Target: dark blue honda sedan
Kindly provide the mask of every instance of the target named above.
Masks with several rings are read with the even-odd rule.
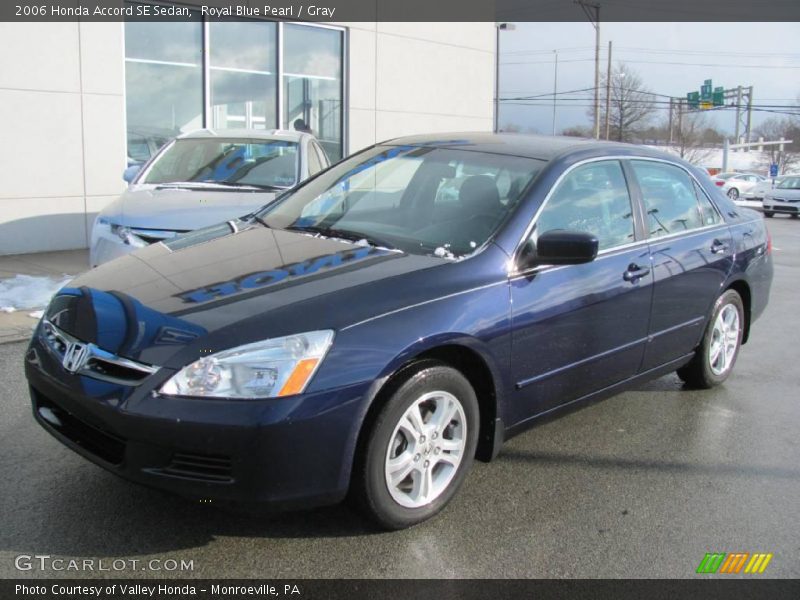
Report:
[[[506,439],[551,412],[618,392],[633,384],[674,371],[690,386],[711,387],[727,379],[753,323],[767,304],[773,269],[769,236],[759,214],[732,205],[701,171],[674,157],[640,147],[563,138],[453,134],[397,139],[371,147],[326,170],[258,212],[141,249],[81,276],[52,300],[25,356],[35,419],[56,438],[90,460],[128,479],[197,499],[294,505],[332,504],[350,495],[370,517],[386,528],[405,528],[437,514],[456,493],[475,458],[491,460]]]

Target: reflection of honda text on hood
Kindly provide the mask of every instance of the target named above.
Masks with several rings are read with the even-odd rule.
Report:
[[[150,161],[134,174],[138,167],[129,168],[125,178],[132,179],[128,189],[97,216],[92,231],[90,250],[90,266],[96,266],[150,244],[172,238],[179,234],[233,219],[252,212],[272,201],[281,192],[291,188],[311,174],[306,157],[310,149],[317,156],[324,153],[312,136],[301,132],[255,130],[202,130],[179,137],[168,144]]]
[[[314,326],[316,321],[332,324],[354,322],[394,307],[368,300],[376,286],[391,283],[401,287],[385,298],[393,303],[403,302],[402,276],[448,263],[443,259],[429,256],[411,255],[394,250],[268,228],[238,220],[232,223],[235,233],[227,223],[199,230],[161,244],[156,244],[85,273],[55,297],[45,315],[44,324],[52,323],[61,333],[85,343],[91,343],[122,358],[160,367],[181,366],[187,354],[196,355],[225,346],[230,337],[263,339]]]

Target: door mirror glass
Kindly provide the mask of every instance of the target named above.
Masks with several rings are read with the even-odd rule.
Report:
[[[128,167],[123,173],[123,180],[128,183],[132,182],[142,168],[142,164],[136,164]]]
[[[518,267],[520,271],[540,265],[567,265],[588,263],[596,258],[599,247],[599,240],[595,235],[587,232],[560,230],[552,230],[539,235],[537,240],[530,238],[521,251]]]

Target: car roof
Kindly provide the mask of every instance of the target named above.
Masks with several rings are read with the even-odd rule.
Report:
[[[458,149],[538,159],[547,161],[573,150],[599,150],[607,154],[617,149],[623,154],[629,154],[633,151],[642,156],[660,157],[679,162],[676,156],[657,151],[643,146],[616,142],[600,141],[592,139],[562,136],[528,135],[507,133],[465,132],[454,132],[411,136],[396,138],[385,141],[382,145],[398,145],[423,146]]]
[[[215,138],[213,137],[226,138],[255,139],[262,140],[274,140],[300,142],[304,137],[313,138],[311,134],[291,130],[269,129],[218,129],[204,128],[180,135],[176,139]]]

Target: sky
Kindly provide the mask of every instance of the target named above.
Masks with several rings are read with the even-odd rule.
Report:
[[[704,79],[712,79],[714,87],[753,86],[753,105],[764,105],[764,111],[753,111],[753,128],[770,116],[781,117],[766,110],[784,111],[783,106],[797,106],[800,91],[800,23],[601,23],[601,73],[606,71],[608,42],[613,41],[612,62],[622,61],[638,73],[650,91],[668,96],[685,97],[688,91],[699,91]],[[515,23],[516,30],[500,31],[500,107],[499,118],[501,129],[510,125],[541,133],[551,133],[553,125],[554,49],[558,53],[556,132],[575,125],[590,126],[585,107],[593,101],[593,91],[562,93],[594,87],[594,27],[587,21],[566,23]],[[725,132],[733,133],[735,126],[735,112],[726,110],[709,115],[712,123]],[[655,114],[653,124],[666,119],[668,111],[665,107]],[[546,95],[533,101],[520,102],[513,97]]]

